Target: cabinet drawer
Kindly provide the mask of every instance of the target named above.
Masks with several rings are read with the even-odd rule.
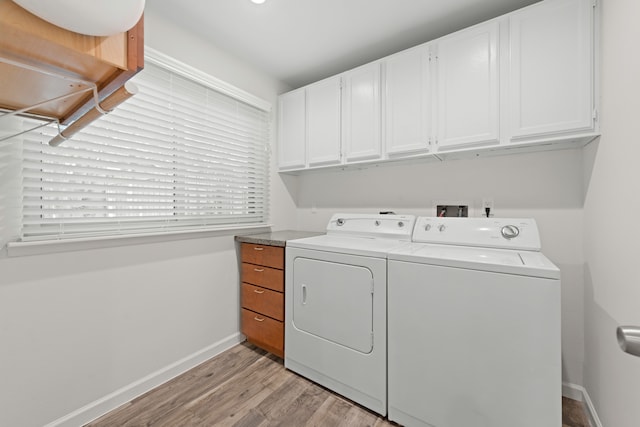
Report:
[[[242,311],[242,332],[247,338],[247,340],[282,358],[284,354],[284,324],[281,322],[243,308]]]
[[[241,280],[244,282],[263,287],[280,292],[284,292],[284,271],[272,268],[242,262],[242,273]]]
[[[270,317],[280,321],[284,321],[284,295],[281,293],[244,283],[242,285],[242,307],[250,310]]]
[[[284,248],[273,246],[242,243],[241,250],[242,262],[266,266],[279,269],[284,269]]]

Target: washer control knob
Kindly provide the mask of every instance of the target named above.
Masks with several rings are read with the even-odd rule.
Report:
[[[504,238],[509,240],[514,238],[518,236],[520,232],[519,228],[517,226],[511,225],[505,225],[507,226],[503,226],[501,230],[501,234]]]
[[[425,229],[424,227],[425,231],[429,231],[431,228],[431,224],[426,224]]]
[[[443,232],[446,228],[447,227],[443,224],[441,224],[438,226],[438,230],[441,232]]]
[[[381,222],[378,220],[375,221],[375,226],[380,226]]]
[[[405,226],[403,225],[405,225],[403,221],[399,221],[398,224],[398,226],[401,228]]]
[[[340,226],[344,225],[345,221],[343,218],[338,218],[336,222],[338,226]]]

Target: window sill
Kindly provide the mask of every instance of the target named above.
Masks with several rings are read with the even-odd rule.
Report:
[[[63,252],[116,247],[121,246],[156,243],[189,239],[229,236],[235,235],[240,231],[254,231],[258,233],[270,230],[271,224],[262,224],[258,225],[245,226],[179,231],[155,233],[76,238],[22,242],[11,242],[7,244],[7,256],[14,257]]]

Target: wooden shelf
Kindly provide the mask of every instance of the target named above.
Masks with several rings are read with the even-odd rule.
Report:
[[[60,28],[37,17],[9,0],[0,0],[0,57],[9,60],[0,63],[0,108],[13,111],[23,109],[68,94],[76,94],[62,100],[49,103],[28,111],[33,114],[58,119],[63,125],[72,123],[94,107],[93,91],[78,92],[95,84],[101,101],[121,87],[144,67],[144,17],[130,31],[107,37],[98,37],[79,34]],[[24,68],[13,63],[25,64]]]

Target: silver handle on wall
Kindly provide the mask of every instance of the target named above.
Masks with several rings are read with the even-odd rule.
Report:
[[[618,343],[623,351],[630,354],[635,356],[640,357],[640,327],[634,326],[619,326],[616,332]]]

